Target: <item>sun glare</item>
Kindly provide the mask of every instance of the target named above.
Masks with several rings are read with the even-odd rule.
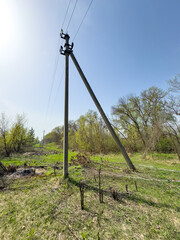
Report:
[[[10,9],[8,7],[7,2],[6,4],[5,0],[0,0],[0,48],[1,48],[7,45],[10,40],[12,33],[13,28],[12,27],[13,23],[12,18],[12,14],[11,16]]]

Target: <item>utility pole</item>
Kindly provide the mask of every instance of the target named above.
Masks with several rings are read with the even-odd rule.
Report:
[[[63,55],[65,55],[65,90],[64,109],[64,134],[63,151],[63,172],[64,178],[67,178],[68,176],[68,109],[69,91],[69,55],[73,47],[73,43],[72,45],[69,45],[69,38],[70,38],[68,34],[64,34],[62,31],[60,35],[61,37],[61,38],[65,40],[65,44],[64,45],[65,49],[64,51],[61,45],[60,52]]]
[[[72,50],[73,48],[73,42],[72,45],[69,45],[69,35],[62,33],[61,32],[61,37],[66,40],[66,42],[64,46],[65,47],[65,51],[61,45],[60,52],[61,54],[65,55],[67,63],[66,62],[65,70],[67,67],[67,72],[68,70],[68,66],[69,62],[68,63],[69,55],[70,55],[72,60],[76,67],[88,91],[101,115],[101,116],[106,124],[113,138],[118,146],[128,165],[130,169],[135,170],[137,170],[136,169],[129,157],[125,149],[121,143],[112,126],[104,112],[93,91],[87,80],[74,55]],[[64,163],[64,177],[67,177],[68,175],[68,159],[66,167]],[[65,89],[65,114],[67,114],[66,111],[66,86]],[[64,147],[64,162],[65,164],[65,150],[69,150],[67,149],[69,148],[65,149]],[[65,79],[68,81],[66,78],[67,77],[68,78],[68,72],[67,74],[67,76],[65,75]],[[64,131],[64,138],[66,137],[66,133]],[[67,172],[65,172],[65,167],[67,168],[66,170]],[[67,175],[67,176],[65,175],[66,173]]]

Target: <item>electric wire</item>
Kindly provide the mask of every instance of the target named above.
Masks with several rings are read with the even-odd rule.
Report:
[[[57,54],[56,55],[54,67],[52,78],[50,90],[50,94],[49,94],[47,106],[46,113],[46,119],[47,117],[47,116],[49,108],[51,98],[53,89],[56,76],[57,68],[59,60],[59,50],[58,52],[60,45],[60,38],[59,38],[56,50]],[[68,6],[67,7],[66,12],[64,16],[63,23],[62,21],[61,30],[63,27],[65,22],[69,9],[71,1],[72,0],[69,0]]]
[[[59,60],[59,54],[57,54],[55,60],[54,69],[52,77],[52,79],[51,83],[49,96],[47,105],[46,116],[47,116],[49,108],[51,98],[52,94],[52,92],[55,80],[57,68]],[[58,45],[59,47],[60,40],[58,41]]]
[[[56,103],[56,102],[60,88],[64,75],[65,71],[65,69],[64,69],[61,74],[59,84],[58,84],[55,96],[54,100],[54,104],[53,105],[57,104]],[[52,108],[50,112],[49,123],[51,120],[51,116],[53,116],[54,112],[54,108]]]
[[[61,75],[59,83],[57,89],[56,94],[54,99],[54,103],[55,103],[57,98],[60,87],[62,82],[65,71],[64,69]]]
[[[78,0],[76,0],[73,10],[69,19],[69,21],[67,25],[66,32],[67,32],[69,27],[74,13]],[[57,88],[56,94],[54,100],[54,104],[56,101],[57,97],[61,83],[64,75],[64,71],[63,71],[60,78],[60,81]],[[65,15],[63,21],[61,28],[62,30],[68,13],[71,1],[72,0],[69,0],[69,1]],[[62,46],[62,43],[63,39],[62,39],[61,44]],[[51,87],[51,91],[52,93],[52,89]],[[60,40],[59,43],[60,45]],[[55,79],[55,76],[54,77]]]
[[[63,30],[64,24],[68,13],[71,1],[72,0],[69,0],[68,6],[65,14],[61,28],[62,32]],[[59,45],[62,45],[63,41],[63,39],[61,39],[61,44]]]
[[[76,0],[73,10],[68,23],[67,25],[66,32],[67,32],[70,24],[75,10],[78,0]]]
[[[80,23],[78,28],[72,41],[74,41],[77,36],[82,25],[85,19],[90,8],[92,4],[93,0],[91,0],[91,1],[82,19],[81,23]]]
[[[71,1],[72,0],[69,0],[68,6],[65,14],[64,18],[61,28],[62,30],[67,16],[67,12],[68,13]]]
[[[46,116],[47,118],[47,115],[49,108],[50,103],[53,89],[56,77],[56,74],[59,61],[59,50],[58,52],[60,45],[60,39],[59,39],[57,47],[57,54],[55,60],[53,75],[50,89],[50,93],[49,95],[47,107]],[[73,40],[74,41],[77,36],[84,21],[90,8],[92,4],[93,0],[91,0],[89,5],[83,17],[75,34]],[[66,32],[67,32],[71,22],[73,16],[78,2],[78,0],[76,0],[75,4],[70,17],[66,28]],[[61,27],[61,29],[63,29],[68,13],[70,6],[71,0],[69,0],[69,2],[66,11]],[[56,101],[56,100],[61,83],[63,78],[64,72],[64,70],[61,75],[60,81],[57,89],[54,101]]]

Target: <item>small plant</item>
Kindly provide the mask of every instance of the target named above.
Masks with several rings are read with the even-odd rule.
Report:
[[[16,166],[10,165],[7,167],[7,172],[10,173],[12,173],[16,172]]]
[[[100,240],[100,236],[101,226],[101,220],[103,216],[104,211],[102,211],[104,210],[100,208],[98,211],[97,218],[97,222],[98,230],[97,235],[97,239]]]
[[[83,240],[87,239],[88,234],[85,232],[84,231],[81,235]]]
[[[52,166],[52,169],[54,170],[54,174],[56,177],[56,169],[57,169],[59,168],[55,165],[56,166]]]
[[[94,174],[94,180],[96,183],[96,176]]]
[[[119,200],[119,195],[117,190],[113,189],[111,193],[112,196],[114,200]]]
[[[125,185],[126,191],[126,193],[129,194],[128,188],[128,184]]]
[[[98,180],[99,182],[98,181],[99,189],[99,202],[102,203],[103,203],[103,190],[101,188],[101,167],[100,165],[99,172],[99,176]]]
[[[137,191],[138,191],[137,182],[135,180],[134,182],[136,190]]]
[[[80,182],[79,185],[80,192],[81,202],[81,210],[84,210],[84,197],[85,187],[84,183]]]
[[[103,190],[101,188],[99,191],[99,199],[100,203],[103,203]]]

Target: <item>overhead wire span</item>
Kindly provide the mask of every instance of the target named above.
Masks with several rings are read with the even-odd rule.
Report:
[[[53,75],[51,83],[50,92],[48,100],[47,108],[46,115],[48,114],[49,106],[51,98],[53,88],[55,80],[57,68],[59,60],[59,55],[60,54],[56,55],[54,69],[53,73],[52,77]],[[60,41],[59,39],[58,44],[59,46]]]
[[[69,0],[68,6],[65,14],[64,18],[61,28],[62,30],[67,16],[67,14],[69,10],[71,0]]]
[[[91,0],[91,1],[82,19],[81,23],[80,23],[75,35],[72,41],[74,41],[77,36],[82,25],[85,19],[90,8],[92,4],[93,0]]]
[[[70,24],[75,10],[78,0],[76,0],[73,10],[68,23],[67,25],[66,32],[67,32]]]
[[[47,105],[46,116],[46,118],[48,113],[51,97],[53,88],[55,80],[57,69],[59,58],[59,53],[60,43],[60,39],[59,37],[58,44],[56,50],[57,54],[56,55],[54,67],[52,80],[50,90],[50,92]],[[63,27],[67,16],[67,12],[68,13],[71,1],[72,0],[69,0],[68,6],[67,7],[66,12],[64,16],[63,23],[62,21],[61,30]]]
[[[65,71],[65,69],[64,69],[61,74],[59,84],[58,84],[55,96],[54,101],[54,105],[55,105],[59,90],[62,82]],[[51,117],[54,113],[54,108],[52,108],[50,112],[49,123],[51,121]]]
[[[57,49],[57,54],[56,56],[53,74],[53,78],[51,83],[50,92],[48,100],[46,116],[48,116],[47,115],[49,108],[51,98],[53,89],[56,76],[57,68],[59,60],[59,52]],[[87,9],[83,17],[75,34],[73,40],[74,41],[77,36],[82,25],[92,4],[93,0],[91,0]],[[69,21],[66,28],[66,32],[67,32],[69,27],[74,13],[78,2],[78,0],[76,0],[73,10],[69,19]],[[71,1],[72,0],[69,0],[69,2],[66,11],[62,24],[61,28],[62,30],[65,23],[69,9]],[[63,70],[60,80],[56,93],[55,100],[53,101],[56,101],[58,91],[60,87],[64,73],[64,71]],[[59,49],[60,45],[60,39],[59,39],[57,48]]]
[[[61,75],[59,83],[57,89],[54,101],[55,104],[57,97],[57,96],[62,82],[65,71],[64,69]]]

